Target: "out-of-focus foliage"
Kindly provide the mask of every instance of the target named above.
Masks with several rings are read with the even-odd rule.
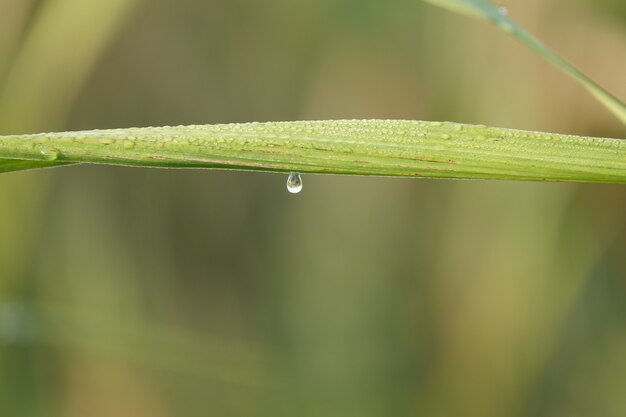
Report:
[[[626,126],[626,104],[605,89],[595,81],[552,50],[509,17],[507,8],[503,6],[496,6],[488,0],[425,0],[432,3],[457,12],[472,15],[489,21],[506,32],[560,70],[589,91],[595,97]]]
[[[563,416],[622,416],[626,411],[626,265],[625,191],[619,186],[499,183],[304,176],[305,190],[295,197],[285,192],[285,176],[228,172],[168,171],[97,167],[68,168],[0,175],[0,416],[246,416],[250,415],[371,416]],[[360,9],[355,1],[220,0],[208,1],[0,0],[0,133],[217,122],[377,117],[446,120],[588,135],[624,137],[623,128],[591,97],[537,57],[492,28],[415,1],[369,2]],[[507,4],[510,15],[620,97],[626,97],[626,26],[591,0],[531,0]]]
[[[626,3],[620,0],[601,0],[597,2],[597,6],[601,8],[605,8],[608,14],[614,16],[618,16],[623,19],[626,19]]]

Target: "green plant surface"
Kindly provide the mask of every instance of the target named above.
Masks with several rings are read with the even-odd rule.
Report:
[[[461,13],[489,21],[525,45],[583,86],[622,122],[626,125],[626,104],[598,84],[593,80],[557,54],[510,18],[505,8],[492,5],[488,0],[424,0],[430,3]]]
[[[169,168],[202,168],[331,174],[480,179],[626,183],[626,140],[585,137],[550,133],[543,133],[454,123],[392,120],[340,120],[324,121],[277,122],[101,130],[25,135],[0,136],[0,155],[7,159],[2,170],[36,168],[71,163],[86,163]]]

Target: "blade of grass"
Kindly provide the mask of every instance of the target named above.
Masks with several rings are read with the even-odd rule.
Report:
[[[0,173],[28,170],[34,169],[54,167],[58,166],[67,165],[67,163],[56,162],[38,161],[11,159],[0,159]]]
[[[454,123],[390,120],[345,120],[341,121],[317,121],[279,122],[102,130],[26,135],[0,136],[0,158],[53,163],[84,163],[173,168],[202,168],[359,175],[450,178],[626,183],[626,140],[598,138],[524,131]]]
[[[621,121],[626,125],[626,104],[606,90],[578,69],[557,54],[511,19],[503,8],[497,7],[486,0],[424,0],[430,3],[458,12],[487,20],[494,24],[528,47],[576,81],[585,88]]]
[[[455,12],[462,13],[475,17],[481,17],[485,18],[490,15],[493,6],[486,0],[423,0],[435,5],[449,9]]]

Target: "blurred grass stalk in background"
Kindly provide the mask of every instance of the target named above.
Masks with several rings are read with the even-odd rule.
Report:
[[[3,0],[0,15],[0,129],[3,133],[56,129],[63,126],[83,84],[105,48],[139,2],[135,0],[54,0],[35,2],[27,0]],[[15,178],[4,181],[0,190],[0,197],[3,201],[0,219],[1,240],[0,261],[1,271],[0,288],[0,302],[16,303],[28,291],[32,262],[32,253],[41,234],[41,225],[48,182],[46,178]],[[37,361],[36,352],[31,348],[24,349],[19,345],[0,350],[0,399],[3,414],[20,416],[41,415],[47,404],[51,404],[52,395],[36,388],[42,375],[31,368]]]
[[[424,0],[458,12],[464,13],[487,20],[506,32],[545,59],[556,66],[561,71],[569,76],[585,88],[595,97],[626,126],[626,105],[619,99],[561,57],[511,19],[508,14],[506,7],[493,5],[489,0]]]

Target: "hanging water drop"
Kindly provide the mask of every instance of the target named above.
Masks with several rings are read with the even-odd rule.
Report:
[[[301,176],[299,173],[291,172],[288,177],[287,182],[287,188],[290,193],[295,194],[299,193],[302,189],[303,188],[303,184]]]

